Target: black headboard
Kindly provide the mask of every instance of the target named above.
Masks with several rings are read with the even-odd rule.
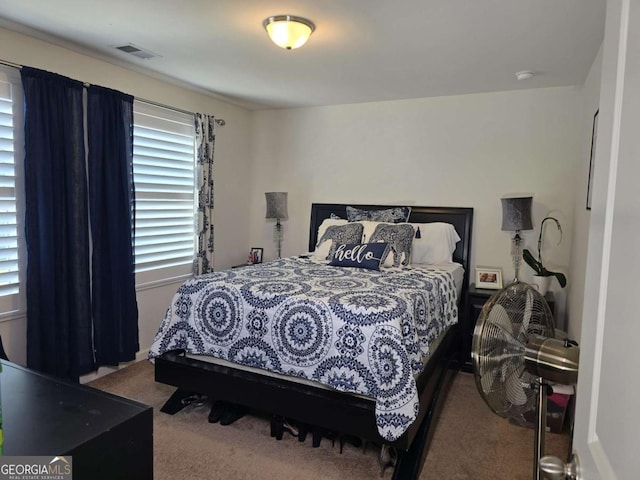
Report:
[[[471,245],[473,218],[473,208],[447,207],[433,207],[411,206],[411,213],[409,221],[415,223],[445,222],[453,225],[461,239],[453,255],[453,260],[464,267],[465,277],[463,289],[469,284]],[[313,203],[311,207],[311,216],[309,242],[309,251],[314,251],[317,240],[317,231],[322,221],[330,217],[332,213],[346,220],[346,210],[347,204],[327,204]],[[377,210],[398,207],[398,205],[368,205],[348,204],[354,207],[365,210]]]

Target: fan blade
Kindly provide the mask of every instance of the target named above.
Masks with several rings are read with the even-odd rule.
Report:
[[[490,393],[493,389],[494,382],[496,381],[500,371],[498,370],[489,370],[480,378],[480,382],[482,387],[482,392],[486,395]]]
[[[510,320],[509,314],[503,306],[499,304],[495,304],[491,309],[487,318],[487,322],[491,324],[495,325],[500,328],[511,336],[513,336],[513,332],[512,323]]]
[[[516,338],[522,343],[526,343],[529,335],[534,333],[545,336],[553,336],[553,319],[548,317],[544,309],[544,300],[532,287],[528,286],[525,291],[524,300],[524,304],[522,308],[522,324],[514,328],[517,332]]]
[[[504,385],[505,391],[505,395],[508,401],[512,404],[516,406],[521,406],[527,403],[527,396],[524,388],[521,381],[520,376],[515,370],[507,377]]]
[[[501,305],[497,305],[492,308],[488,318],[483,323],[482,333],[476,349],[477,365],[483,394],[491,392],[497,379],[501,383],[504,378],[504,372],[508,365],[521,365],[525,350],[525,346],[514,338],[508,320],[506,311]]]
[[[513,335],[513,331],[510,325],[505,325],[504,321],[504,317],[496,315],[492,319],[488,319],[484,322],[483,327],[482,337],[486,339],[491,339],[490,341],[481,343],[490,347],[492,352],[500,350],[507,352],[524,352],[524,346],[523,342]],[[480,351],[485,354],[486,348]],[[503,310],[505,308],[499,307]]]
[[[524,346],[518,339],[514,337],[512,329],[508,319],[508,315],[505,309],[499,305],[495,305],[492,309],[487,319],[483,320],[483,326],[481,336],[485,339],[491,339],[491,342],[480,342],[478,355],[489,357],[495,355],[499,357],[504,354],[511,355],[511,354],[524,355]]]
[[[489,323],[485,326],[486,338],[491,338],[491,342],[486,344],[492,347],[492,351],[498,348],[506,349],[509,351],[523,351],[525,346],[515,337],[513,335],[511,331],[505,331],[501,326]]]
[[[494,381],[498,379],[503,380],[510,371],[523,363],[522,359],[526,350],[523,345],[516,343],[510,335],[506,335],[503,330],[494,326],[492,329],[497,333],[491,335],[492,341],[487,343],[481,343],[478,350],[477,355],[478,370],[481,376],[481,382],[484,394],[490,392],[493,387]]]
[[[519,334],[527,331],[531,320],[532,311],[533,307],[533,294],[530,290],[526,290],[526,295],[525,306],[523,314],[522,330]]]
[[[518,309],[518,316],[521,321],[515,322],[513,326],[515,337],[519,339],[519,341],[526,343],[526,335],[532,318],[533,308],[533,298],[530,290],[525,290],[524,295],[524,305]]]
[[[505,348],[500,347],[496,348],[495,344],[493,345],[488,345],[486,350],[478,355],[479,362],[483,371],[504,370],[505,365],[521,363],[525,351],[524,347],[518,345],[519,349],[508,350]]]

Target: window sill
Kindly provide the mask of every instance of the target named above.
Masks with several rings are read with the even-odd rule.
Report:
[[[162,279],[148,282],[142,283],[136,285],[136,291],[138,292],[152,289],[164,286],[178,283],[182,283],[187,280],[193,277],[193,274],[186,274]]]
[[[22,311],[9,311],[11,312],[6,312],[0,313],[0,323],[3,323],[22,319],[26,318],[26,312]]]

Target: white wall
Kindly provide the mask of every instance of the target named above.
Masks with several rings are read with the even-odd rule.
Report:
[[[247,218],[249,205],[249,149],[246,138],[250,135],[250,112],[189,88],[148,76],[24,35],[0,28],[0,59],[11,62],[51,71],[79,80],[119,90],[135,96],[185,110],[212,114],[226,121],[226,125],[217,129],[215,160],[215,233],[216,269],[226,268],[244,260],[249,247]],[[138,291],[139,324],[141,356],[145,356],[164,313],[178,285],[168,285],[163,287]],[[21,364],[26,364],[26,321],[24,317],[0,320],[0,334],[10,359]]]
[[[292,255],[307,250],[310,206],[312,202],[366,203],[461,206],[475,208],[472,264],[502,267],[506,282],[514,275],[509,254],[510,234],[500,230],[501,217],[500,196],[513,192],[534,192],[534,221],[537,229],[523,234],[527,246],[535,250],[540,220],[549,212],[559,217],[565,233],[562,245],[556,246],[554,228],[547,228],[544,256],[548,264],[569,273],[569,287],[565,290],[580,293],[582,288],[574,284],[574,265],[569,272],[570,250],[574,246],[574,209],[579,210],[583,177],[587,117],[581,88],[567,87],[324,107],[250,112],[188,88],[154,78],[8,30],[0,29],[0,59],[48,70],[186,110],[210,113],[226,120],[227,125],[218,129],[215,172],[216,190],[216,270],[243,262],[250,246],[265,247],[265,260],[276,257],[271,223],[264,219],[264,192],[278,190],[289,191],[289,219],[284,222],[283,255]],[[147,349],[177,284],[138,292],[141,350]],[[26,362],[26,320],[22,318],[0,321],[0,332],[10,357],[19,363]],[[554,284],[560,316],[564,315],[566,294]],[[521,277],[529,280],[531,271],[525,264]],[[576,228],[584,232],[584,224],[576,221]]]
[[[570,267],[570,275],[573,280],[569,288],[569,299],[567,307],[567,314],[568,324],[567,328],[570,338],[581,339],[581,333],[585,280],[589,230],[591,213],[586,208],[587,189],[592,140],[593,122],[594,115],[598,108],[600,92],[600,82],[602,66],[602,48],[593,63],[583,88],[580,138],[581,154],[575,170],[577,179],[574,198],[573,239],[571,246]]]
[[[571,267],[569,272],[573,281],[569,288],[569,301],[567,305],[568,333],[571,338],[579,339],[581,334],[583,304],[585,292],[585,276],[591,211],[586,209],[587,189],[589,174],[589,166],[591,155],[591,140],[593,129],[593,117],[598,109],[598,102],[600,98],[600,80],[602,69],[602,47],[591,66],[588,77],[584,84],[582,99],[582,111],[580,119],[580,159],[576,166],[576,184],[574,204],[573,229],[574,233],[571,245]]]
[[[311,202],[364,203],[474,207],[472,265],[501,266],[506,282],[514,277],[510,256],[510,233],[501,231],[501,195],[514,192],[534,192],[533,214],[536,230],[523,233],[526,245],[535,251],[540,222],[548,212],[558,217],[564,229],[563,243],[557,247],[554,229],[547,225],[543,255],[548,266],[568,272],[576,182],[575,174],[576,164],[581,158],[581,122],[576,121],[582,113],[580,88],[565,87],[323,107],[259,111],[253,115],[251,206],[251,246],[264,246],[266,259],[276,257],[271,224],[264,219],[265,206],[264,191],[289,191],[289,219],[284,222],[283,257],[307,250],[310,208]],[[566,293],[553,285],[562,324]],[[531,277],[531,269],[524,264],[520,275],[525,281]]]

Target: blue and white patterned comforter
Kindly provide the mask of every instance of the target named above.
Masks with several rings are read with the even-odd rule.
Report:
[[[335,267],[305,259],[293,257],[260,265],[217,272],[193,278],[182,285],[176,293],[150,349],[149,359],[175,349],[185,349],[188,353],[208,355],[241,364],[317,381],[341,391],[366,395],[375,399],[377,424],[380,435],[388,441],[398,439],[417,417],[419,401],[415,378],[422,370],[429,353],[429,343],[448,327],[458,322],[457,293],[451,273],[436,269],[385,269],[381,271]]]

